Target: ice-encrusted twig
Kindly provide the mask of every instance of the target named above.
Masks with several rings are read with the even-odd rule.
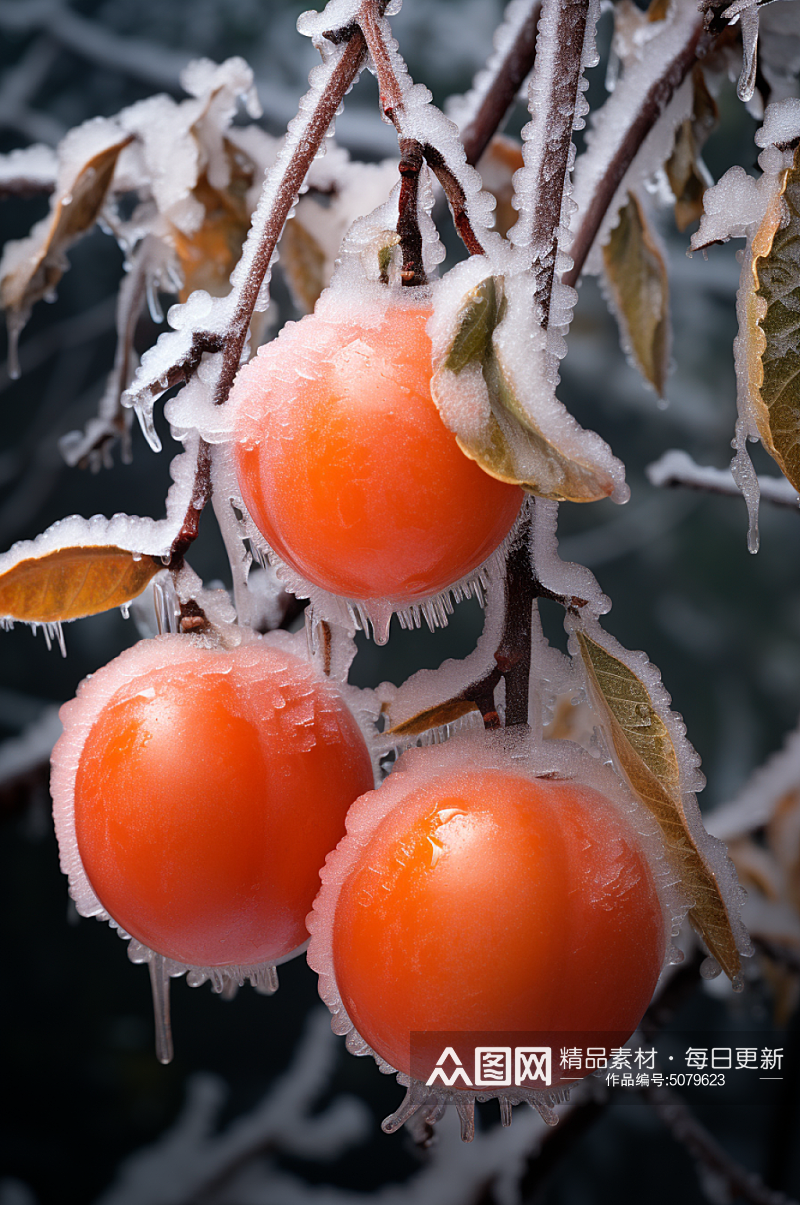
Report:
[[[674,449],[666,452],[656,461],[647,466],[646,473],[652,485],[663,487],[683,486],[709,493],[741,497],[741,490],[733,477],[730,469],[719,469],[709,466],[700,466],[683,450]],[[785,478],[759,476],[758,481],[761,497],[777,505],[797,510],[800,505],[800,497],[797,492]]]
[[[749,834],[768,823],[782,798],[800,787],[800,728],[796,728],[787,737],[783,747],[755,770],[735,799],[721,805],[707,816],[705,822],[709,832],[725,841],[729,841]]]
[[[486,253],[500,244],[499,236],[490,230],[494,200],[482,191],[482,183],[477,171],[468,164],[463,146],[457,136],[457,128],[431,102],[431,94],[425,86],[413,84],[383,12],[384,5],[378,0],[364,0],[354,16],[364,37],[379,83],[383,111],[395,126],[401,145],[418,144],[427,163],[441,185],[449,204],[456,228],[470,255]]]
[[[265,288],[278,240],[296,201],[306,175],[333,122],[341,102],[360,71],[365,57],[364,38],[358,29],[347,28],[326,44],[323,63],[310,74],[311,87],[300,103],[299,113],[290,124],[282,147],[267,175],[242,254],[232,277],[232,292],[213,306],[194,293],[196,314],[188,312],[181,328],[162,336],[157,345],[144,358],[136,380],[126,396],[127,403],[148,413],[153,400],[174,385],[190,379],[206,353],[221,353],[214,398],[218,404],[225,400],[239,366],[254,310],[266,307]],[[209,322],[203,322],[199,310],[204,309]],[[192,310],[191,298],[185,310]]]
[[[476,164],[513,103],[534,62],[537,30],[541,0],[511,0],[505,11],[503,21],[495,32],[493,41],[494,49],[485,67],[477,76],[470,91],[448,113],[460,125],[468,164]]]
[[[588,147],[576,164],[574,200],[581,214],[580,223],[568,250],[574,264],[562,277],[564,284],[575,286],[603,222],[612,227],[615,216],[612,202],[642,145],[698,59],[706,54],[714,39],[691,2],[681,0],[667,20],[664,31],[652,39],[642,59],[628,67],[623,78],[594,119],[592,132],[587,136]],[[664,63],[654,80],[653,63]]]
[[[511,241],[528,252],[536,280],[535,299],[541,326],[548,327],[553,282],[559,247],[559,232],[567,225],[568,215],[565,211],[565,189],[572,151],[573,129],[582,127],[588,107],[582,97],[584,68],[598,59],[594,47],[594,26],[600,9],[588,0],[543,0],[538,23],[535,64],[529,87],[529,108],[532,119],[523,132],[523,167],[515,177],[515,200],[520,216],[510,233]]]
[[[651,1086],[641,1089],[642,1094],[678,1142],[686,1148],[696,1161],[701,1181],[709,1181],[711,1199],[724,1199],[739,1198],[755,1205],[797,1205],[782,1192],[771,1189],[754,1173],[749,1171],[723,1148],[693,1114],[678,1094],[668,1087]]]

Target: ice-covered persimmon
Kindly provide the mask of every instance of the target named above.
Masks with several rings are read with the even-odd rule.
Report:
[[[640,839],[627,818],[603,793],[577,782],[531,778],[512,767],[435,768],[436,751],[417,755],[417,768],[409,786],[398,782],[388,813],[377,798],[393,780],[358,801],[348,818],[348,835],[325,867],[323,888],[315,904],[309,961],[321,974],[320,992],[334,1009],[340,1000],[358,1035],[394,1069],[413,1076],[421,1064],[433,1070],[444,1046],[442,1035],[525,1035],[529,1041],[581,1047],[622,1045],[634,1031],[651,998],[664,961],[667,933],[659,893]],[[553,1065],[553,1083],[570,1074]],[[427,781],[424,774],[425,755],[432,769]],[[369,821],[378,807],[383,819]]]
[[[523,496],[519,488],[492,478],[462,453],[441,420],[431,396],[431,343],[426,331],[430,309],[355,300],[350,310],[338,294],[324,296],[314,313],[287,327],[239,373],[230,396],[236,434],[235,459],[239,487],[250,515],[272,549],[304,579],[338,595],[356,599],[419,600],[442,591],[477,568],[503,540],[515,521]]]
[[[279,962],[306,940],[304,919],[319,886],[319,868],[344,831],[344,816],[353,799],[374,784],[371,759],[359,726],[335,688],[298,657],[259,641],[226,651],[206,648],[186,636],[165,636],[139,643],[82,684],[77,699],[62,708],[64,732],[53,753],[53,798],[62,865],[81,913],[105,913],[120,927],[150,949],[190,967],[255,966]]]

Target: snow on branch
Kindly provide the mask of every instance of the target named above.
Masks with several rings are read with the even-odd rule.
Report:
[[[649,465],[645,470],[652,485],[663,487],[683,486],[709,493],[740,497],[742,492],[734,479],[730,470],[697,465],[685,451],[675,449],[666,452],[659,460]],[[760,476],[758,480],[761,496],[776,505],[797,509],[800,504],[800,496],[785,478]]]
[[[599,13],[599,4],[585,0],[543,0],[538,26],[535,64],[529,87],[528,103],[532,121],[523,130],[523,167],[515,176],[515,202],[521,216],[509,235],[516,247],[527,249],[536,279],[535,300],[540,312],[541,326],[548,327],[560,234],[568,228],[569,211],[565,188],[573,154],[572,131],[583,127],[588,106],[582,94],[587,85],[584,76],[585,69],[599,62],[593,33]]]
[[[706,53],[714,38],[707,32],[693,0],[677,0],[659,33],[647,43],[646,51],[638,60],[629,64],[610,97],[592,119],[585,152],[576,160],[573,200],[579,209],[580,223],[568,249],[573,265],[563,276],[563,283],[575,286],[595,241],[603,242],[613,228],[631,184],[647,178],[660,168],[671,151],[675,125],[687,115],[680,106],[666,115],[667,108],[697,59]],[[653,79],[653,63],[665,64]],[[686,108],[692,104],[687,94]]]

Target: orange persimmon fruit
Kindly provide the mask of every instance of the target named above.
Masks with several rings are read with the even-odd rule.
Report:
[[[255,966],[281,961],[307,939],[304,919],[319,886],[319,868],[344,831],[344,816],[353,799],[374,784],[371,760],[362,731],[337,690],[299,657],[259,640],[228,650],[205,648],[190,637],[170,635],[140,642],[83,683],[76,698],[61,710],[65,730],[53,753],[54,812],[62,863],[79,910],[85,915],[105,913],[121,928],[151,950],[190,967]]]
[[[394,778],[356,802],[348,817],[348,834],[322,872],[323,886],[310,921],[309,963],[320,972],[320,992],[335,1012],[341,1003],[358,1035],[391,1067],[412,1077],[420,1064],[433,1070],[444,1046],[442,1035],[511,1033],[566,1046],[620,1046],[633,1033],[650,1001],[664,961],[667,933],[659,892],[639,835],[623,812],[593,786],[526,776],[510,766],[435,768],[438,750],[417,751],[414,775],[400,775],[389,811],[378,799]],[[553,1085],[568,1074],[553,1064]]]
[[[435,595],[477,569],[510,532],[524,496],[518,487],[492,478],[462,452],[440,418],[431,396],[431,342],[425,330],[431,309],[388,302],[381,306],[357,300],[345,314],[339,298],[324,297],[314,313],[287,327],[240,371],[231,393],[236,441],[234,455],[238,485],[249,514],[271,548],[304,579],[337,595],[364,600],[386,598],[401,604]]]

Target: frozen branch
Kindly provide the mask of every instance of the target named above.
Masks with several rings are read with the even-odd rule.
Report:
[[[357,19],[367,45],[378,80],[383,111],[395,126],[402,148],[409,140],[418,143],[428,165],[442,186],[458,232],[470,254],[483,254],[497,237],[490,232],[479,232],[471,214],[471,204],[481,192],[482,185],[477,172],[468,164],[463,145],[454,135],[455,129],[442,113],[431,105],[430,93],[424,88],[412,84],[405,64],[397,51],[388,23],[382,14],[383,5],[375,0],[363,0]],[[487,227],[491,220],[489,207],[485,206],[481,217]]]
[[[466,121],[462,121],[462,139],[468,164],[476,165],[493,136],[503,122],[534,62],[540,6],[539,0],[512,0],[506,11],[504,22],[495,33],[495,50],[484,71],[480,73],[473,91],[464,98],[464,106],[474,106],[474,112]]]
[[[741,497],[741,492],[730,471],[697,465],[688,454],[680,450],[669,450],[657,461],[646,467],[647,477],[653,485],[663,487],[683,486],[708,493]],[[758,482],[762,497],[778,506],[788,507],[795,510],[800,506],[800,497],[784,477],[759,477]]]
[[[783,1193],[768,1188],[758,1176],[750,1172],[728,1154],[690,1111],[677,1093],[668,1088],[652,1086],[641,1090],[644,1097],[672,1134],[694,1157],[703,1180],[710,1181],[716,1190],[712,1199],[718,1199],[719,1187],[725,1190],[727,1199],[737,1197],[756,1205],[797,1205]]]
[[[587,150],[581,158],[576,173],[576,199],[582,212],[580,224],[569,248],[573,264],[563,277],[563,284],[575,286],[602,225],[610,213],[612,202],[642,145],[698,59],[706,55],[715,37],[705,30],[703,18],[697,17],[693,6],[684,5],[681,13],[676,10],[671,27],[649,44],[643,60],[627,70],[623,80],[598,114]],[[653,81],[653,64],[664,60],[665,51],[667,61]],[[680,20],[687,13],[691,20]]]
[[[552,288],[557,259],[564,193],[570,162],[573,130],[583,115],[579,110],[583,72],[587,62],[587,41],[593,45],[595,12],[591,21],[589,0],[543,0],[538,26],[536,59],[529,87],[529,105],[531,121],[523,133],[523,167],[515,180],[515,191],[519,202],[520,218],[509,235],[514,245],[528,248],[536,280],[535,299],[543,326],[548,327]]]

